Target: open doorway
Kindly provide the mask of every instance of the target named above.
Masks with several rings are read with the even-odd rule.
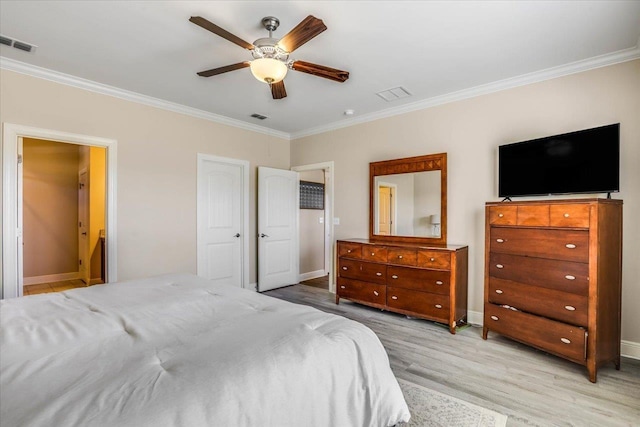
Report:
[[[106,259],[105,246],[106,230],[106,148],[32,138],[22,138],[22,157],[23,283],[23,295],[53,292],[105,283]]]
[[[299,283],[325,289],[335,292],[335,285],[333,281],[333,216],[332,211],[333,195],[333,162],[322,163],[295,167],[291,169],[300,173],[300,209],[299,213],[300,235],[300,276]]]

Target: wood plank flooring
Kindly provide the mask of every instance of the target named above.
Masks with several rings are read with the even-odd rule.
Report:
[[[597,384],[590,383],[584,367],[520,344],[491,332],[487,341],[481,339],[481,328],[469,327],[452,336],[446,328],[435,323],[386,312],[341,300],[339,305],[335,305],[335,296],[326,290],[309,286],[295,285],[264,293],[270,296],[314,307],[326,312],[334,313],[363,323],[376,333],[388,352],[392,369],[397,377],[499,412],[509,416],[507,427],[522,426],[640,426],[640,361],[623,357],[621,371],[616,371],[612,363],[599,369]]]
[[[45,293],[58,292],[87,286],[82,280],[76,279],[78,280],[68,280],[56,282],[46,283],[31,285],[25,285],[23,288],[23,296]]]

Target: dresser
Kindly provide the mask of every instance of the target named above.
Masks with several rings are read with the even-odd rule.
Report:
[[[351,239],[337,241],[338,267],[336,305],[343,298],[362,304],[415,317],[443,323],[449,327],[450,332],[454,334],[457,326],[467,321],[468,247],[455,245],[429,246],[420,244],[381,242],[364,239]]]
[[[586,366],[591,382],[596,382],[598,367],[607,362],[613,362],[617,370],[620,366],[622,223],[622,201],[609,199],[566,200],[486,203],[485,258],[485,285],[483,339],[487,339],[488,332],[492,331],[553,354]]]

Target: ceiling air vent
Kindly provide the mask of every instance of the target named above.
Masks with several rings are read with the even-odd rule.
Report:
[[[20,50],[31,53],[34,52],[37,46],[1,35],[0,36],[0,44],[13,47]]]
[[[264,120],[268,118],[267,116],[262,115],[255,113],[250,116],[252,117],[260,120]]]
[[[399,99],[406,98],[412,96],[410,92],[406,89],[401,87],[394,88],[379,92],[376,94],[387,102],[391,102]]]

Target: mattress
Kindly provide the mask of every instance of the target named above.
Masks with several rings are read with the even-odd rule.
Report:
[[[170,275],[165,276],[0,301],[0,418],[3,427],[22,426],[340,426],[391,426],[411,417],[397,381],[390,369],[388,357],[377,336],[362,324],[309,307],[290,303],[243,289],[218,285],[192,275]]]

